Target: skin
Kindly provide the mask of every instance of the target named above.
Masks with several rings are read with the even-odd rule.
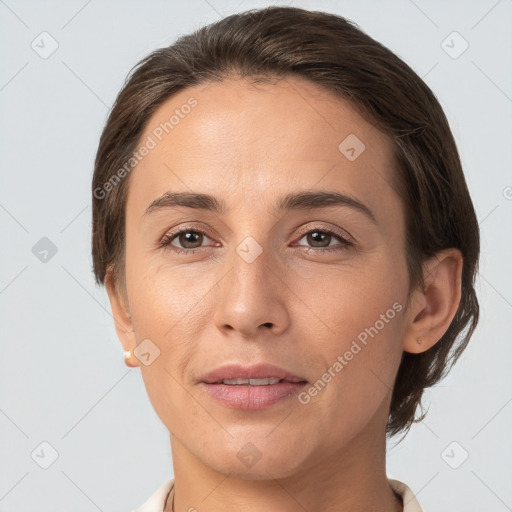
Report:
[[[126,210],[126,252],[125,285],[116,287],[109,271],[106,286],[123,349],[131,350],[148,337],[161,353],[150,365],[139,364],[150,401],[170,433],[175,481],[174,510],[290,512],[299,510],[392,512],[403,509],[387,482],[385,467],[385,432],[393,385],[403,351],[418,353],[432,347],[448,329],[460,302],[461,253],[455,249],[445,250],[425,263],[426,289],[413,291],[409,308],[405,309],[409,285],[405,255],[405,228],[402,201],[390,185],[393,172],[392,146],[388,138],[337,97],[302,79],[289,77],[276,83],[255,85],[234,76],[222,82],[188,88],[169,99],[153,114],[141,141],[193,96],[199,104],[131,171]],[[396,303],[404,306],[307,405],[292,397],[261,411],[239,411],[214,403],[197,382],[200,376],[225,363],[271,362],[315,383],[360,334]],[[278,199],[287,193],[312,190],[336,191],[356,198],[374,212],[376,224],[354,208],[339,205],[300,211],[273,211]],[[183,207],[164,208],[144,216],[147,206],[167,191],[208,193],[225,202],[229,211],[223,214]],[[195,253],[179,254],[158,245],[166,233],[183,228],[206,232],[191,240],[177,236],[170,243],[181,250],[199,249]],[[357,160],[349,161],[337,147],[352,132],[367,146]],[[235,250],[248,235],[256,240],[263,252],[250,264]],[[249,441],[262,455],[258,462],[247,468],[236,455]],[[313,238],[311,232],[334,229],[351,235],[355,245],[347,246],[335,235]],[[324,252],[334,246],[341,250]]]

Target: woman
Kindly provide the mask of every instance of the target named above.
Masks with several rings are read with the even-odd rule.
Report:
[[[289,7],[272,7],[229,16],[151,54],[138,65],[118,96],[100,139],[93,181],[93,257],[96,280],[106,286],[127,365],[140,367],[151,404],[170,433],[174,474],[138,511],[142,512],[227,511],[420,511],[420,505],[406,484],[385,476],[386,438],[409,430],[424,390],[440,381],[465,348],[478,321],[478,304],[473,285],[479,257],[478,225],[452,134],[439,103],[424,82],[398,57],[341,16]]]

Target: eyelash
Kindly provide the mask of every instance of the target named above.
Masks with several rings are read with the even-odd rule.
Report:
[[[199,250],[203,249],[203,247],[191,249],[184,249],[171,245],[171,242],[180,235],[184,233],[193,233],[205,235],[210,238],[207,232],[200,229],[194,228],[189,228],[185,227],[177,231],[166,234],[158,244],[165,249],[169,249],[169,248],[178,254],[193,254]],[[313,228],[301,234],[299,240],[311,233],[315,233],[315,232],[333,236],[339,239],[341,243],[341,246],[334,247],[320,248],[306,247],[307,252],[328,252],[328,253],[346,250],[348,248],[354,245],[353,243],[348,240],[338,232],[331,230],[318,227],[319,228]]]

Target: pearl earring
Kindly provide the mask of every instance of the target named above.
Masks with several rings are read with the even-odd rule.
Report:
[[[130,350],[124,352],[124,356],[125,364],[129,367],[135,367],[138,365],[131,360],[132,358],[132,351]]]

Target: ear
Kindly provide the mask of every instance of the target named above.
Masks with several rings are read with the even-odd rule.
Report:
[[[121,290],[120,286],[116,286],[113,275],[112,267],[108,267],[105,277],[104,283],[109,299],[118,337],[123,347],[123,351],[129,351],[133,354],[136,344],[136,339],[128,304],[126,293]],[[134,362],[137,358],[132,357],[125,363],[129,366],[139,366],[139,364]]]
[[[404,351],[411,353],[420,353],[426,351],[438,342],[448,329],[459,307],[461,296],[461,281],[463,261],[461,253],[458,249],[451,248],[439,252],[423,264],[425,288],[421,290],[415,290],[412,294],[403,346]]]

